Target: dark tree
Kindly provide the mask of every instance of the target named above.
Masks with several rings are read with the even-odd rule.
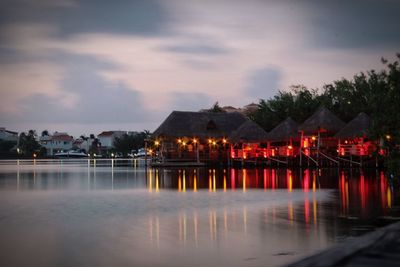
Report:
[[[205,110],[208,112],[219,113],[225,113],[226,111],[221,108],[223,107],[220,107],[218,102],[219,101],[215,102],[213,106],[209,109]]]
[[[26,156],[30,156],[35,152],[40,149],[41,146],[39,144],[36,139],[36,133],[34,130],[30,130],[29,129],[28,134],[24,133],[24,132],[20,134],[19,139],[19,147],[22,154]]]

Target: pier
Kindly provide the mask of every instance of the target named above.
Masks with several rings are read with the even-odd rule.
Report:
[[[286,266],[287,267],[334,267],[338,266],[355,267],[383,266],[388,267],[394,266],[399,266],[400,262],[400,221],[391,225],[379,229],[373,232],[349,241],[317,254]]]

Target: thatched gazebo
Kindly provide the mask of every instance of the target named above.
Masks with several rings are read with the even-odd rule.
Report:
[[[266,143],[268,136],[267,132],[257,124],[250,120],[246,120],[237,130],[233,131],[229,137],[230,143],[230,152],[231,158],[244,158],[242,159],[251,158],[256,158],[260,156],[266,156],[266,152],[265,148],[260,148],[260,143]],[[236,147],[236,152],[234,148],[234,147]]]
[[[295,139],[299,139],[298,127],[298,123],[294,121],[291,117],[289,117],[274,128],[268,133],[268,141],[273,142],[284,142],[289,141]]]
[[[371,120],[369,116],[363,112],[361,112],[352,120],[343,127],[335,136],[336,138],[344,140],[345,139],[350,139],[358,137],[364,137],[364,138],[368,137],[370,130],[371,124]]]
[[[311,116],[299,126],[299,132],[301,133],[300,154],[300,165],[302,160],[301,159],[303,154],[319,166],[320,154],[326,160],[337,163],[333,155],[336,155],[337,145],[338,140],[333,136],[345,126],[345,123],[336,116],[330,111],[324,107],[321,107]]]
[[[165,120],[154,132],[152,136],[154,143],[158,146],[163,159],[195,160],[199,163],[200,159],[206,160],[217,161],[221,159],[226,159],[225,155],[221,156],[222,153],[227,154],[228,137],[244,123],[249,119],[242,114],[237,112],[223,113],[199,112],[173,111]]]
[[[298,142],[300,138],[298,131],[298,123],[293,120],[293,119],[289,117],[274,128],[268,133],[268,155],[271,156],[279,155],[280,156],[293,156],[295,147],[293,146],[293,142]]]
[[[323,132],[328,134],[332,136],[335,134],[345,126],[345,123],[336,116],[330,111],[324,107],[321,107],[310,117],[299,126],[299,131],[303,132],[303,134],[308,135],[318,134]]]
[[[232,142],[239,143],[245,142],[243,143],[257,143],[266,142],[268,135],[266,131],[257,124],[250,120],[248,120],[242,124],[239,128],[232,132],[228,139]]]
[[[335,136],[339,141],[338,146],[339,156],[354,155],[360,156],[371,155],[375,148],[375,144],[369,139],[371,124],[371,118],[365,113],[361,112],[352,120],[341,129]]]
[[[226,138],[241,125],[248,120],[243,114],[237,112],[223,113],[201,112],[173,111],[153,133],[153,138],[165,138],[167,139],[184,137],[197,138]]]

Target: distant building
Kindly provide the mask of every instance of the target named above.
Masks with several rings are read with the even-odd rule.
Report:
[[[124,134],[126,134],[126,131],[104,131],[97,136],[97,137],[99,141],[101,144],[102,150],[106,150],[110,149],[114,147],[113,143],[114,143],[115,138],[120,137]]]
[[[80,138],[75,139],[73,142],[73,149],[85,150],[83,151],[87,153],[88,153],[92,144],[92,142],[95,140],[87,137],[85,138],[80,137]]]
[[[258,104],[252,103],[250,104],[249,104],[245,106],[241,109],[241,111],[244,115],[248,115],[252,113],[253,113],[258,110],[259,106]]]
[[[259,107],[259,105],[254,103],[252,103],[240,108],[236,108],[232,106],[225,106],[221,107],[222,111],[228,113],[238,112],[243,114],[247,116],[255,112]],[[202,109],[198,112],[209,112],[209,109]]]
[[[6,130],[6,128],[4,127],[0,127],[0,140],[9,141],[13,141],[17,142],[18,140],[18,133],[13,131]]]
[[[57,153],[62,151],[66,151],[72,149],[74,140],[73,137],[64,132],[56,132],[52,135],[48,135],[42,136],[39,139],[39,144],[44,147],[46,148],[47,154],[48,156],[52,156]]]

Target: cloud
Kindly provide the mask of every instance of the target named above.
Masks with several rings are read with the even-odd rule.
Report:
[[[0,2],[0,25],[19,23],[27,23],[25,24],[37,23],[49,25],[55,25],[58,29],[57,33],[59,37],[68,37],[74,34],[99,32],[108,33],[112,33],[142,35],[148,36],[153,35],[165,34],[170,20],[166,11],[162,4],[163,1],[155,0],[120,0],[111,2],[108,0],[94,0],[58,1],[41,0],[37,1],[31,0],[8,0]]]
[[[255,71],[250,75],[248,88],[246,90],[245,95],[248,95],[254,98],[263,99],[267,98],[272,97],[273,93],[277,92],[280,88],[280,84],[282,77],[282,73],[278,68],[270,67],[266,67]]]
[[[112,64],[90,57],[62,54],[56,54],[52,59],[53,62],[62,62],[62,66],[64,71],[63,77],[58,82],[58,94],[51,94],[42,91],[32,92],[29,96],[24,98],[20,106],[20,114],[8,116],[8,121],[12,121],[17,120],[23,122],[30,122],[34,121],[43,123],[81,123],[85,124],[98,123],[124,123],[128,122],[137,123],[154,119],[154,114],[147,110],[142,101],[141,93],[120,83],[107,82],[98,74],[101,70],[118,68]],[[71,96],[70,101],[66,101],[66,95]],[[40,86],[44,83],[38,83]]]
[[[351,48],[355,49],[368,48],[381,48],[389,46],[398,48],[400,41],[400,34],[398,34],[398,25],[400,25],[400,18],[399,14],[400,6],[400,1],[383,0],[359,0],[347,1],[343,0],[335,1],[327,1],[311,0],[309,1],[303,1],[303,8],[307,10],[309,20],[310,32],[310,43],[321,48]]]
[[[176,53],[191,54],[210,55],[214,55],[223,54],[228,52],[228,50],[221,47],[209,45],[176,45],[172,46],[168,46],[161,48],[164,50],[170,52]]]
[[[213,102],[209,95],[203,93],[195,92],[173,92],[170,96],[170,110],[175,110],[178,108],[179,110],[192,111],[197,111],[201,109],[209,107]]]
[[[358,0],[359,10],[341,1],[336,4],[325,1],[261,1],[257,0],[203,1],[180,0],[162,1],[93,1],[10,0],[0,2],[0,83],[1,87],[0,124],[4,121],[32,120],[52,122],[65,121],[71,124],[86,123],[93,125],[104,122],[140,125],[141,121],[160,121],[173,109],[197,110],[209,106],[217,100],[223,105],[242,106],[260,98],[268,98],[278,89],[284,89],[293,84],[304,84],[310,87],[317,87],[342,77],[351,78],[354,73],[373,68],[382,68],[378,59],[382,56],[388,58],[396,52],[399,42],[393,25],[397,25],[398,20],[393,14],[397,2],[384,1],[379,8],[377,1],[367,0],[365,6]],[[387,10],[389,15],[387,20],[380,15]],[[46,112],[38,107],[46,105]],[[376,6],[376,15],[372,10]]]

